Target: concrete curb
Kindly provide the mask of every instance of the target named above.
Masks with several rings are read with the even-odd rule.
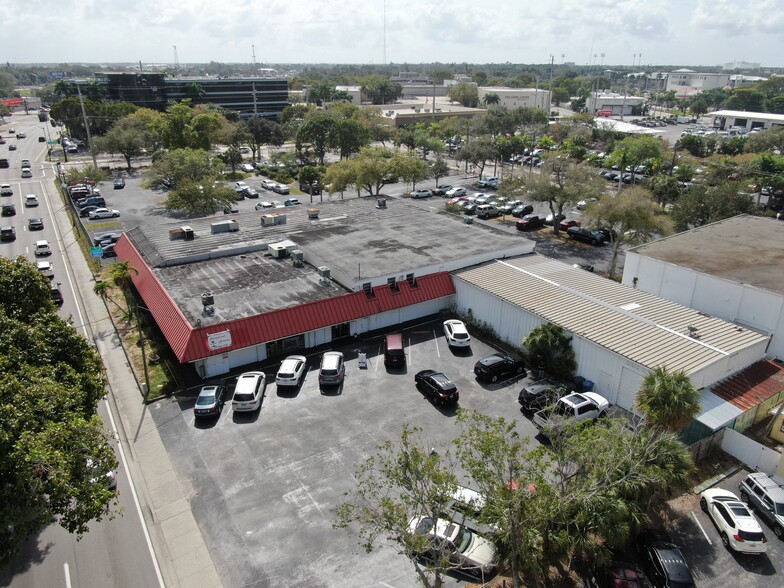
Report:
[[[119,339],[104,303],[91,289],[96,280],[83,257],[67,215],[63,211],[55,217],[64,253],[68,260],[78,294],[76,302],[85,316],[85,326],[104,362],[109,384],[108,400],[113,413],[117,416],[119,438],[128,459],[129,477],[136,491],[165,586],[175,588],[197,585],[206,588],[220,588],[222,583],[192,512],[186,490],[187,485],[182,484],[174,469],[127,360]],[[49,181],[44,181],[43,185],[50,203],[60,203],[60,196]],[[61,210],[59,205],[52,208]]]

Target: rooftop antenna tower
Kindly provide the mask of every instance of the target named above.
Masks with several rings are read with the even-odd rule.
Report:
[[[255,70],[256,63],[255,48],[255,44],[252,43],[252,62]]]
[[[173,45],[174,66],[175,70],[175,75],[179,75],[179,63],[177,49],[176,45]]]

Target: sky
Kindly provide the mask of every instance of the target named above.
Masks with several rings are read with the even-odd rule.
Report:
[[[444,63],[548,63],[563,63],[638,66],[642,69],[660,65],[714,66],[737,61],[759,63],[764,67],[784,67],[784,0],[486,0],[230,0],[4,0],[0,63],[174,63],[174,45],[180,63],[232,62],[251,63],[254,55],[257,64],[314,63],[395,64]]]

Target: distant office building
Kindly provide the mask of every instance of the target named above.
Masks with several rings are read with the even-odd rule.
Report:
[[[194,104],[213,104],[238,113],[243,118],[258,116],[269,118],[276,118],[289,103],[287,80],[279,78],[168,78],[159,73],[104,73],[105,79],[98,79],[98,84],[104,86],[108,99],[132,103],[138,106],[164,110],[169,104],[188,99]],[[83,80],[73,82],[84,87],[88,82]]]
[[[478,94],[480,103],[484,103],[486,95],[496,95],[499,99],[497,106],[508,109],[527,108],[538,108],[548,112],[550,107],[551,100],[549,91],[531,88],[489,87],[478,87]]]
[[[686,69],[680,69],[669,73],[667,80],[667,91],[675,91],[677,97],[683,98],[692,96],[701,92],[715,88],[722,88],[729,85],[730,75],[725,73],[713,73],[697,72]]]
[[[595,115],[598,113],[608,116],[621,115],[627,116],[640,114],[645,101],[644,97],[611,93],[604,93],[592,92],[586,101],[586,109],[588,113]]]

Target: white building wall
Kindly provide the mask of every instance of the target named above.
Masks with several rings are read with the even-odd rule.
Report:
[[[627,251],[622,282],[627,285],[706,313],[773,336],[766,353],[770,356],[784,358],[784,296],[747,285],[677,266]]]
[[[593,388],[614,404],[618,404],[627,409],[632,409],[641,378],[646,371],[643,367],[631,362],[611,351],[577,335],[573,335],[573,346],[578,366],[577,374],[595,383]],[[486,322],[494,327],[499,338],[511,345],[521,347],[524,339],[532,329],[548,322],[536,315],[503,300],[455,277],[456,294],[455,304],[458,314],[465,315],[471,314],[474,320]],[[622,384],[622,372],[624,368],[631,377],[627,377]]]

